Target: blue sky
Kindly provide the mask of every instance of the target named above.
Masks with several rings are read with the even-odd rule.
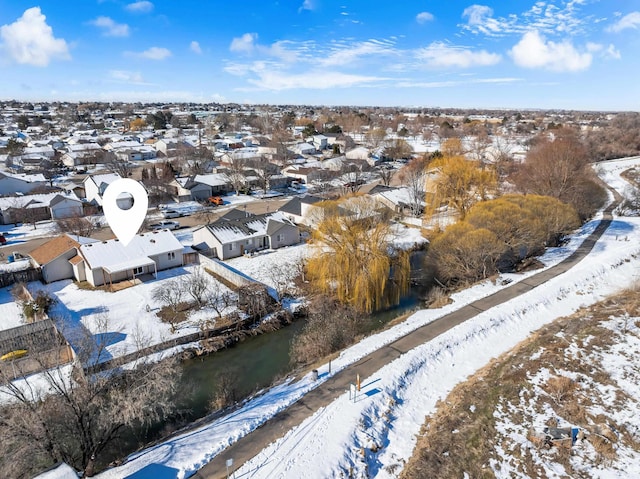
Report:
[[[368,1],[298,0],[229,2],[193,0],[42,0],[32,3],[19,0],[0,0],[0,99],[86,101],[90,100],[230,102],[286,104],[509,108],[546,108],[596,110],[640,110],[640,0],[480,0]]]

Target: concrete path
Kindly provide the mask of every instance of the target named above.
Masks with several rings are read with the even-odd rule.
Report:
[[[276,415],[261,426],[229,447],[198,471],[193,477],[200,479],[226,479],[226,460],[233,458],[233,471],[262,451],[269,444],[282,437],[291,429],[297,426],[319,409],[326,406],[349,389],[350,384],[354,383],[357,374],[364,378],[370,377],[382,367],[414,348],[431,340],[467,320],[493,307],[515,298],[567,271],[585,257],[611,223],[612,217],[611,213],[620,199],[615,192],[616,200],[605,212],[604,217],[592,233],[573,254],[557,265],[486,297],[482,298],[436,320],[379,349],[339,372],[285,410]]]

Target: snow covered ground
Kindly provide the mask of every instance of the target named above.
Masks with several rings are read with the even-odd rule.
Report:
[[[186,266],[158,272],[157,278],[116,292],[94,291],[81,289],[70,280],[60,281],[45,285],[38,283],[29,283],[30,290],[44,289],[59,300],[52,310],[51,316],[59,319],[62,323],[60,327],[73,346],[75,341],[85,341],[88,336],[102,340],[106,350],[101,357],[101,361],[136,351],[142,345],[151,345],[199,331],[200,321],[214,319],[218,314],[211,308],[206,307],[192,313],[187,321],[179,324],[175,332],[171,332],[171,325],[160,320],[157,316],[162,304],[153,298],[153,290],[164,282],[187,275],[200,266]],[[215,281],[211,276],[205,275],[211,282]],[[228,290],[224,285],[219,284],[220,289]]]
[[[8,225],[0,225],[0,231],[5,237],[7,241],[7,245],[22,243],[29,239],[33,239],[39,237],[48,237],[57,234],[59,230],[55,221],[42,221],[36,223],[36,227],[35,230],[32,224],[19,224],[18,226]]]
[[[12,287],[6,287],[4,288],[0,288],[0,330],[8,329],[22,325],[24,322],[22,316],[22,312],[18,304],[14,300],[10,291]]]
[[[456,385],[496,356],[508,350],[543,325],[627,287],[640,278],[640,219],[618,217],[600,240],[589,256],[571,270],[514,300],[482,313],[430,342],[409,352],[362,381],[365,387],[356,402],[350,401],[347,392],[271,445],[234,473],[237,478],[343,477],[345,471],[352,470],[356,477],[396,477],[406,459],[411,455],[417,434],[426,414],[433,412],[437,403]],[[110,479],[130,476],[151,478],[161,468],[166,477],[187,478],[237,439],[247,434],[328,377],[326,365],[320,368],[321,380],[313,382],[310,374],[296,382],[290,381],[273,388],[232,414],[131,456],[125,465],[104,472],[98,477]],[[494,283],[486,282],[455,295],[453,303],[440,309],[419,311],[397,326],[368,338],[343,352],[332,364],[332,375],[379,347],[453,310],[496,291],[506,280],[519,281],[528,276],[508,274]],[[566,246],[549,251],[541,260],[548,268],[568,256],[597,225],[593,220],[584,226]],[[601,171],[606,180],[622,193],[626,183],[618,176],[624,169],[640,163],[639,158],[602,163]],[[365,458],[360,455],[360,447],[368,447],[373,444],[385,446]]]

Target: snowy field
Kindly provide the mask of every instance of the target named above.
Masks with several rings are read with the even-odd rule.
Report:
[[[18,304],[14,300],[11,294],[11,287],[6,287],[4,288],[0,288],[0,330],[3,330],[19,326],[23,324],[22,312]]]
[[[602,299],[629,286],[640,278],[640,219],[618,217],[600,240],[589,256],[569,271],[514,300],[487,311],[449,331],[431,342],[409,352],[362,381],[366,385],[357,402],[350,401],[347,392],[271,445],[234,473],[236,478],[344,477],[345,472],[352,468],[356,477],[396,477],[406,459],[411,455],[419,429],[426,415],[434,411],[438,400],[444,398],[456,384],[464,380],[493,358],[510,349],[543,325]],[[98,476],[104,479],[128,477],[153,478],[159,467],[168,473],[162,477],[187,478],[238,438],[242,437],[301,397],[328,377],[326,365],[320,368],[320,381],[313,381],[310,374],[296,382],[291,381],[273,388],[230,415],[131,456],[125,465],[104,472]],[[528,275],[503,275],[496,283],[486,282],[455,295],[453,303],[439,309],[419,311],[397,326],[365,339],[342,353],[332,364],[332,375],[385,344],[453,310],[496,291],[505,280],[520,281]],[[596,220],[584,226],[565,247],[550,250],[541,260],[549,268],[568,256],[596,226]],[[619,177],[619,172],[640,162],[637,158],[604,163],[601,167],[602,176],[622,193],[626,184]],[[385,446],[363,460],[358,452],[374,443]]]
[[[188,274],[200,266],[187,266],[158,272],[157,278],[116,292],[94,291],[81,289],[69,279],[45,285],[36,282],[28,284],[30,290],[44,289],[59,300],[51,312],[51,316],[60,319],[60,328],[73,346],[75,342],[84,341],[88,338],[93,338],[97,341],[101,340],[106,352],[101,355],[101,362],[115,357],[134,352],[142,345],[148,346],[199,331],[200,322],[217,318],[217,314],[211,307],[192,312],[187,321],[179,324],[175,332],[171,332],[171,325],[160,320],[156,313],[160,310],[162,305],[152,297],[154,289],[165,282]],[[212,282],[216,281],[205,272],[205,276]],[[220,288],[229,291],[221,283]]]
[[[31,224],[19,224],[18,226],[8,225],[0,225],[0,231],[5,237],[7,241],[6,245],[17,244],[22,243],[30,239],[41,237],[47,237],[56,235],[59,232],[56,221],[43,221],[39,222],[36,222],[36,228]]]

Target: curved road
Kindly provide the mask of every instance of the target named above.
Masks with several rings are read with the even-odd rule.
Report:
[[[226,460],[233,458],[233,471],[255,456],[271,443],[282,437],[291,429],[300,424],[317,410],[326,406],[349,389],[354,377],[358,374],[362,377],[369,377],[381,368],[412,349],[429,341],[458,325],[493,307],[515,298],[531,290],[570,269],[587,255],[612,222],[612,210],[622,201],[620,195],[610,187],[615,199],[604,212],[603,218],[596,228],[574,253],[558,264],[548,269],[481,299],[469,304],[430,323],[379,349],[340,371],[286,409],[267,421],[260,427],[231,445],[192,476],[199,479],[223,479],[227,477]]]

